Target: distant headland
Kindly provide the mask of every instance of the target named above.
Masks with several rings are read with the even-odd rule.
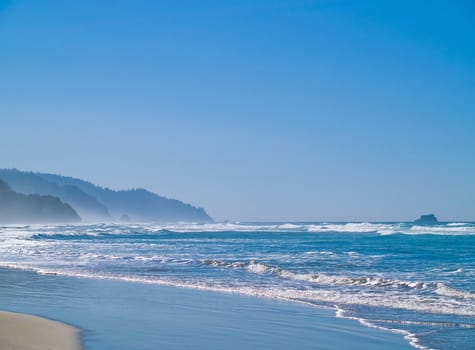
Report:
[[[9,190],[17,195],[34,195],[49,196],[49,201],[53,201],[53,198],[72,209],[83,221],[94,222],[128,221],[137,222],[161,222],[165,223],[182,222],[188,222],[205,223],[213,221],[203,208],[196,207],[178,200],[164,197],[143,189],[115,190],[98,186],[92,183],[76,178],[53,174],[22,171],[15,169],[0,169],[0,179]],[[3,204],[8,206],[8,201],[12,200],[12,195],[4,196],[9,191],[4,191],[0,196]],[[49,217],[49,222],[63,221]],[[11,217],[20,218],[21,214]],[[6,221],[0,217],[0,222]],[[46,221],[39,218],[40,222]]]

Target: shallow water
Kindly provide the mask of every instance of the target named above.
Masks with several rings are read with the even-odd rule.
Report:
[[[0,266],[29,269],[45,274],[52,274],[122,280],[131,282],[188,287],[203,290],[228,292],[302,302],[312,305],[332,307],[337,316],[358,320],[369,327],[379,327],[403,334],[412,345],[421,348],[446,349],[473,349],[475,342],[475,225],[471,223],[448,223],[435,226],[416,226],[406,223],[226,223],[203,225],[112,225],[42,226],[11,226],[0,228]]]
[[[353,321],[335,318],[332,311],[264,298],[155,285],[148,285],[118,281],[43,275],[32,272],[10,269],[0,269],[0,309],[30,313],[67,322],[83,329],[83,342],[86,350],[102,350],[106,349],[125,350],[188,349],[218,350],[230,349],[271,349],[276,350],[299,349],[317,349],[326,350],[347,348],[369,350],[410,348],[401,336],[376,330],[366,329]]]

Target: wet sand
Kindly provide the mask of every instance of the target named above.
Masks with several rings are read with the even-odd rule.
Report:
[[[31,315],[6,312],[0,311],[0,349],[5,350],[79,350],[81,349],[78,329],[69,325],[60,322],[54,321]]]
[[[211,350],[265,349],[282,350],[305,350],[309,349],[328,350],[344,349],[365,350],[406,350],[414,349],[404,340],[403,335],[365,327],[353,320],[336,318],[334,309],[323,309],[307,305],[271,299],[208,291],[130,282],[45,275],[27,271],[0,268],[0,309],[23,313],[40,315],[75,325],[81,329],[81,345],[87,350],[130,350],[134,349],[147,350],[165,349],[184,350],[196,349]],[[0,344],[0,350],[32,349],[57,350],[53,347],[19,348],[5,348]],[[62,350],[74,349],[74,342],[61,347]],[[20,324],[12,331],[20,331],[26,328]],[[53,334],[49,325],[45,334]],[[77,336],[76,330],[68,328]],[[66,341],[74,338],[66,336]]]

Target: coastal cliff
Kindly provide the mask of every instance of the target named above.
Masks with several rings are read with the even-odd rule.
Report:
[[[6,182],[0,180],[0,223],[62,223],[79,222],[81,219],[73,208],[68,204],[62,202],[59,198],[47,195],[47,196],[34,194],[28,195],[18,193],[12,190]]]
[[[176,199],[167,198],[141,188],[125,190],[114,190],[96,185],[80,179],[53,174],[28,172],[15,169],[0,169],[0,178],[9,184],[13,190],[25,194],[36,194],[56,196],[64,202],[70,204],[85,221],[102,222],[108,222],[127,218],[127,221],[144,222],[190,222],[205,223],[213,221],[203,208],[193,206]]]

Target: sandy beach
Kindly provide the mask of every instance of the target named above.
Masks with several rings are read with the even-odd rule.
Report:
[[[79,330],[71,326],[58,322],[31,315],[0,311],[0,349],[5,350],[80,350]]]

